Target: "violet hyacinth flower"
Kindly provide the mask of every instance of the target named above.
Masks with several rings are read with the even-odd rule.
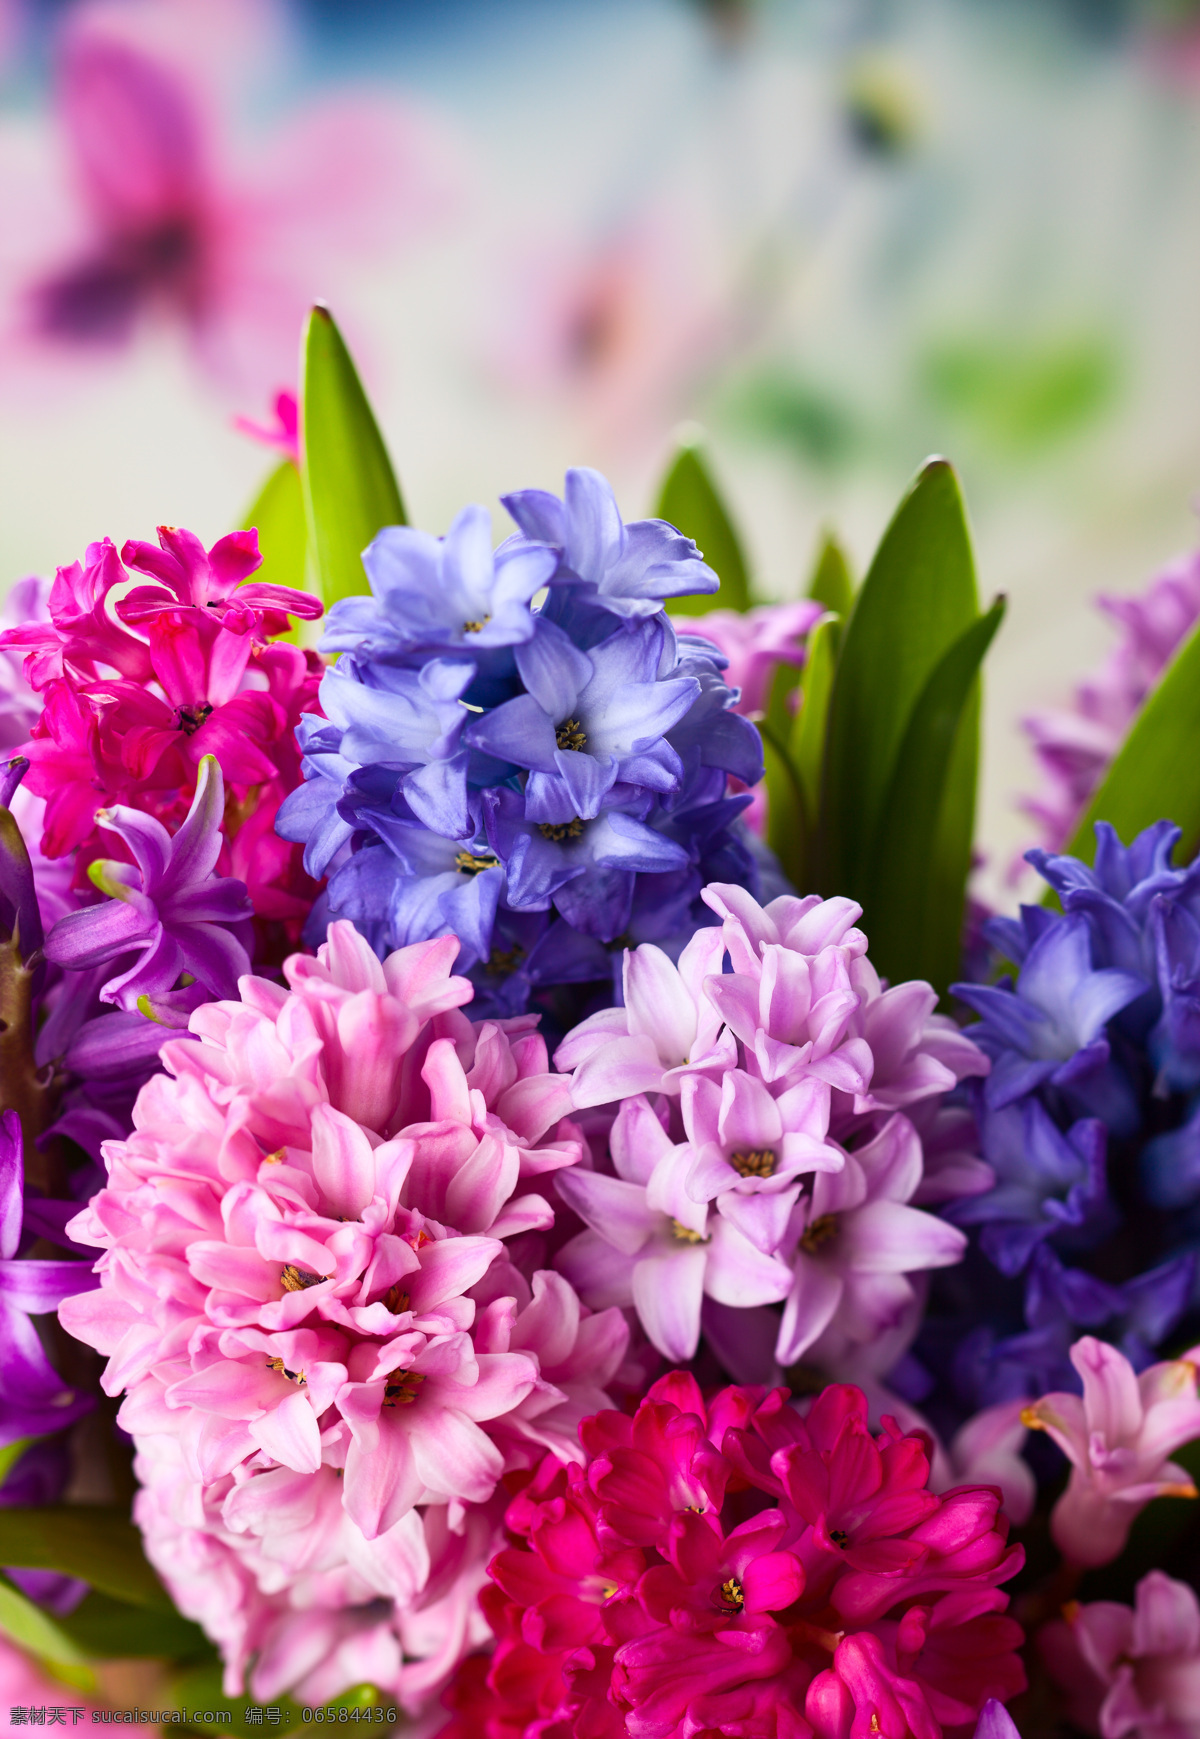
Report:
[[[1174,1449],[1200,1436],[1200,1413],[1195,1356],[1156,1364],[1137,1375],[1124,1355],[1109,1344],[1085,1335],[1071,1350],[1071,1361],[1083,1384],[1083,1396],[1063,1393],[1047,1394],[1022,1412],[1023,1422],[1032,1429],[1045,1430],[1073,1464],[1069,1484],[1052,1513],[1051,1532],[1064,1557],[1084,1566],[1106,1565],[1122,1551],[1135,1517],[1150,1499],[1164,1495],[1196,1497],[1196,1488],[1186,1470],[1166,1459]]]
[[[15,1110],[0,1112],[0,1446],[59,1431],[89,1411],[94,1404],[92,1397],[68,1387],[51,1365],[30,1317],[54,1312],[65,1298],[95,1288],[99,1283],[88,1262],[18,1258],[23,1228],[24,1163],[21,1124]]]
[[[551,586],[573,601],[573,595],[614,615],[633,618],[657,616],[665,599],[695,593],[707,594],[718,591],[718,575],[705,564],[694,542],[660,519],[623,523],[611,486],[601,474],[585,466],[567,470],[563,498],[535,488],[502,496],[503,503],[526,537],[559,551],[559,567]],[[553,610],[558,601],[553,595],[547,608]]]
[[[81,971],[111,962],[118,968],[101,989],[101,997],[127,1011],[152,1012],[186,972],[213,998],[234,995],[238,978],[249,971],[249,922],[253,910],[243,881],[213,874],[222,844],[220,826],[224,811],[224,783],[216,758],[207,755],[201,762],[196,793],[188,815],[173,838],[156,818],[121,805],[100,813],[103,825],[121,836],[133,854],[134,864],[101,859],[91,866],[91,879],[110,899],[61,918],[45,943],[48,960]]]

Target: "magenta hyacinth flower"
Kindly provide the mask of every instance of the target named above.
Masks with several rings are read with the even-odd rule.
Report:
[[[1187,1739],[1200,1728],[1200,1604],[1193,1588],[1154,1569],[1137,1584],[1134,1607],[1102,1600],[1068,1609],[1068,1617],[1045,1626],[1038,1636],[1039,1650],[1051,1675],[1068,1694],[1070,1719],[1083,1730],[1102,1739]]]
[[[583,1143],[533,1017],[472,1023],[462,1011],[472,986],[450,972],[459,945],[452,935],[399,950],[382,961],[348,922],[336,921],[316,956],[292,956],[280,984],[243,976],[238,1000],[208,1002],[191,1014],[191,1036],[166,1042],[161,1072],[141,1089],[129,1138],[104,1144],[108,1182],[71,1226],[71,1236],[101,1248],[99,1291],[60,1312],[69,1330],[107,1356],[105,1392],[126,1395],[118,1418],[134,1438],[141,1489],[134,1508],[150,1555],[183,1611],[203,1624],[224,1653],[227,1691],[266,1700],[285,1691],[319,1703],[370,1680],[417,1712],[481,1636],[474,1596],[498,1537],[504,1473],[535,1465],[546,1450],[578,1459],[577,1423],[598,1405],[625,1355],[629,1329],[617,1310],[586,1311],[565,1278],[537,1265],[538,1234],[554,1221],[539,1180],[579,1163]]]
[[[1072,1463],[1069,1483],[1051,1515],[1051,1532],[1060,1550],[1072,1562],[1089,1567],[1110,1563],[1123,1549],[1137,1513],[1155,1497],[1166,1495],[1194,1497],[1198,1494],[1188,1471],[1167,1459],[1175,1449],[1200,1436],[1200,1413],[1195,1356],[1158,1363],[1137,1374],[1119,1349],[1086,1335],[1072,1346],[1070,1358],[1083,1383],[1083,1397],[1066,1393],[1047,1394],[1024,1410],[1021,1419],[1031,1429],[1045,1430]]]
[[[61,917],[46,941],[47,958],[66,969],[89,970],[111,962],[120,968],[101,988],[100,997],[129,1012],[140,1008],[149,1014],[186,972],[211,998],[234,995],[238,979],[249,970],[251,904],[244,882],[213,873],[222,847],[221,825],[225,803],[224,781],[214,756],[201,760],[195,798],[188,816],[173,837],[155,818],[124,806],[98,812],[101,826],[121,837],[133,855],[133,863],[96,859],[88,869],[92,881],[109,899]]]

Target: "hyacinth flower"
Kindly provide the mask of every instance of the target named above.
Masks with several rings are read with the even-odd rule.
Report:
[[[1040,828],[1045,845],[1052,851],[1060,850],[1072,833],[1151,688],[1200,615],[1200,557],[1193,555],[1170,564],[1139,597],[1100,596],[1098,605],[1117,625],[1123,637],[1099,671],[1077,688],[1072,709],[1043,710],[1024,721],[1045,779],[1044,790],[1021,805]]]
[[[1174,1360],[1152,1366],[1138,1375],[1117,1349],[1086,1335],[1071,1349],[1071,1361],[1082,1383],[1083,1396],[1061,1393],[1046,1395],[1025,1410],[1021,1418],[1030,1429],[1044,1430],[1067,1456],[1072,1469],[1067,1490],[1056,1504],[1050,1524],[1056,1544],[1069,1560],[1088,1567],[1108,1563],[1122,1551],[1137,1513],[1154,1497],[1165,1495],[1196,1497],[1196,1489],[1187,1471],[1167,1459],[1173,1450],[1200,1436],[1200,1402],[1197,1398],[1197,1369],[1190,1360]]]
[[[729,684],[740,691],[736,711],[750,717],[765,711],[774,674],[780,663],[801,666],[805,661],[807,635],[823,613],[825,607],[811,598],[783,603],[757,606],[744,612],[722,609],[710,610],[700,617],[676,622],[681,631],[713,643],[728,662],[724,674]]]
[[[330,877],[326,899],[314,912],[307,935],[316,942],[331,918],[349,917],[380,950],[452,932],[463,942],[462,964],[496,1008],[515,1012],[546,983],[559,986],[610,981],[616,961],[604,950],[620,935],[670,944],[675,955],[706,917],[699,894],[718,869],[756,885],[755,863],[734,827],[748,799],[727,794],[730,774],[751,785],[762,775],[761,745],[753,726],[731,710],[737,697],[699,641],[679,642],[662,612],[665,599],[717,585],[690,541],[660,520],[623,524],[609,485],[596,472],[570,471],[563,500],[534,490],[506,499],[521,531],[493,552],[484,508],[465,508],[442,540],[402,527],[384,528],[363,557],[373,595],[338,602],[323,646],[341,656],[322,686],[324,717],[307,716],[299,728],[305,782],[281,806],[276,825],[281,836],[304,846],[307,871]],[[564,939],[563,974],[532,968],[528,945],[557,924]]]
[[[635,1307],[644,1330],[665,1357],[679,1362],[693,1357],[699,1341],[703,1297],[741,1309],[778,1301],[785,1297],[791,1276],[783,1262],[750,1242],[729,1217],[714,1215],[687,1190],[690,1153],[673,1145],[647,1100],[638,1096],[623,1103],[611,1133],[610,1148],[616,1177],[578,1169],[557,1178],[558,1193],[588,1227],[561,1250],[556,1264],[585,1299]]]
[[[298,853],[275,836],[272,825],[279,803],[299,779],[300,758],[293,732],[304,708],[313,705],[321,661],[271,637],[286,628],[290,615],[312,618],[322,609],[311,595],[252,579],[262,560],[254,531],[232,533],[207,550],[189,531],[164,526],[157,545],[128,541],[119,554],[109,539],[89,546],[84,563],[59,569],[49,597],[49,619],[17,626],[0,635],[0,647],[24,654],[24,671],[45,704],[23,749],[31,765],[25,784],[46,805],[40,850],[53,859],[73,853],[78,886],[91,859],[108,855],[95,819],[97,808],[119,804],[148,813],[167,826],[180,824],[191,805],[200,761],[208,754],[217,756],[231,794],[224,825],[230,870],[248,885],[257,915],[294,924],[308,912],[314,890],[301,871]]]
[[[84,8],[59,32],[55,56],[55,119],[71,175],[69,188],[46,186],[44,196],[66,238],[49,259],[44,245],[26,250],[21,335],[34,360],[50,351],[110,350],[127,344],[156,316],[180,325],[205,371],[241,391],[265,391],[289,373],[313,264],[369,257],[426,224],[447,189],[428,131],[397,103],[357,96],[308,105],[305,114],[257,143],[252,162],[238,163],[219,116],[230,70],[247,63],[245,25],[255,14],[182,8],[164,20]],[[220,80],[205,77],[205,62],[220,70]]]
[[[1169,1739],[1192,1732],[1200,1718],[1200,1604],[1191,1586],[1154,1569],[1137,1583],[1133,1608],[1109,1600],[1070,1605],[1063,1619],[1044,1626],[1036,1641],[1050,1676],[1067,1692],[1070,1719],[1081,1729],[1102,1739]]]
[[[512,1260],[554,1221],[541,1179],[578,1165],[583,1151],[566,1081],[550,1072],[546,1045],[528,1016],[504,1024],[467,1018],[472,985],[454,972],[455,938],[421,942],[382,960],[348,922],[334,922],[318,954],[288,959],[282,985],[245,975],[237,999],[204,1002],[162,1050],[163,1069],[141,1089],[131,1135],[104,1144],[107,1182],[67,1232],[100,1250],[98,1291],[61,1307],[66,1327],[106,1356],[105,1392],[124,1395],[119,1420],[134,1438],[141,1489],[134,1505],[150,1556],[180,1605],[221,1647],[231,1696],[249,1676],[254,1696],[328,1700],[368,1676],[416,1713],[480,1636],[473,1594],[498,1540],[500,1478],[554,1453],[578,1457],[576,1430],[623,1362],[629,1329],[617,1310],[588,1311],[561,1274]]]
[[[41,1340],[30,1318],[55,1312],[63,1300],[94,1288],[98,1282],[85,1261],[21,1258],[24,1211],[24,1167],[21,1122],[15,1110],[0,1111],[0,1446],[55,1433],[75,1422],[94,1406],[93,1396],[68,1386],[51,1365]]]
[[[92,882],[109,899],[61,918],[46,940],[46,958],[72,970],[90,970],[108,963],[119,969],[100,989],[100,998],[127,1011],[140,1010],[162,1016],[164,1002],[184,974],[211,998],[233,995],[238,979],[250,969],[249,922],[253,910],[244,882],[213,874],[223,844],[220,831],[225,805],[224,781],[214,756],[203,757],[191,811],[173,837],[155,818],[124,807],[99,812],[102,827],[119,835],[133,855],[133,864],[95,859],[88,870]]]
[[[877,1439],[868,1431],[866,1397],[850,1386],[827,1387],[802,1420],[783,1390],[725,1388],[706,1402],[690,1373],[676,1372],[653,1384],[634,1416],[605,1412],[582,1424],[585,1468],[547,1458],[507,1511],[510,1544],[493,1559],[482,1603],[497,1640],[494,1654],[469,1662],[446,1700],[455,1712],[441,1739],[550,1730],[603,1735],[738,1734],[835,1736],[874,1732],[937,1739],[945,1728],[968,1731],[990,1700],[1011,1699],[1025,1684],[1016,1648],[1022,1637],[999,1587],[1023,1562],[1021,1548],[1006,1549],[1007,1525],[995,1491],[965,1486],[935,1496],[928,1488],[927,1439],[904,1435],[890,1418]],[[738,1496],[748,1487],[756,1494],[749,1520]],[[980,1730],[998,1733],[994,1713]]]

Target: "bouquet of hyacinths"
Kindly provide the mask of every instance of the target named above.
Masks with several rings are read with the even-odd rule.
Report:
[[[1013,919],[969,905],[983,658],[1004,608],[980,610],[964,510],[951,467],[931,460],[905,495],[860,586],[828,541],[803,600],[755,605],[738,541],[698,447],[676,453],[654,518],[626,523],[607,481],[589,469],[503,499],[514,530],[494,549],[488,510],[467,506],[442,538],[410,527],[381,437],[335,325],[319,307],[305,330],[298,436],[248,517],[209,550],[185,530],[112,544],[11,593],[0,655],[0,1699],[18,1726],[69,1706],[111,1721],[131,1699],[195,1729],[375,1719],[447,1739],[920,1739],[1067,1732],[1174,1739],[1200,1732],[1200,1545],[1191,1472],[1200,1468],[1200,989],[1200,639],[1181,621],[1056,836],[1066,854],[1029,853],[1049,891]]]

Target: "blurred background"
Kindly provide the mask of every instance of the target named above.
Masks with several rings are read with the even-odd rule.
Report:
[[[1019,721],[1032,709],[1063,702],[1113,642],[1093,595],[1132,592],[1197,539],[1191,502],[1200,482],[1200,8],[1161,0],[155,0],[0,0],[0,584],[74,560],[94,537],[148,537],[157,521],[187,524],[210,541],[240,520],[270,464],[274,395],[294,386],[300,317],[310,299],[325,296],[355,349],[417,523],[441,532],[459,505],[521,486],[557,487],[568,463],[595,464],[612,477],[627,518],[647,512],[677,423],[697,419],[751,554],[760,597],[792,597],[803,587],[823,526],[837,530],[860,574],[906,481],[925,453],[943,451],[960,467],[975,528],[982,594],[1009,593],[1010,614],[989,662],[981,824],[987,892],[1004,901],[1007,865],[1033,832],[1016,803],[1038,783]]]

